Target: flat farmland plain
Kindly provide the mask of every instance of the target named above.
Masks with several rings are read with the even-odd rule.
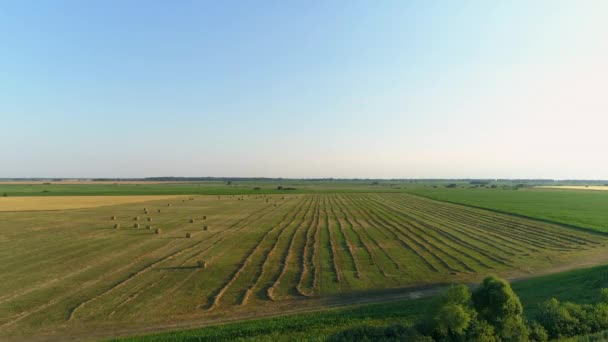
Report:
[[[407,287],[419,288],[440,283],[475,281],[491,273],[509,277],[524,277],[581,264],[601,263],[608,240],[606,236],[537,221],[399,193],[351,193],[343,194],[252,195],[232,196],[189,196],[84,209],[41,212],[0,212],[0,314],[0,336],[17,337],[79,331],[128,331],[128,327],[151,327],[190,319],[207,320],[238,319],[239,315],[280,312],[289,307],[323,302],[319,299],[360,296]]]

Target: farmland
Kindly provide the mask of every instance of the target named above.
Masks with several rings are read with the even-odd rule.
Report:
[[[605,209],[608,205],[608,192],[602,191],[544,188],[526,188],[515,191],[509,190],[465,187],[449,188],[428,185],[424,186],[410,187],[407,191],[411,193],[442,201],[446,201],[530,217],[553,222],[557,222],[578,228],[584,228],[601,232],[608,232],[608,213]]]
[[[320,194],[187,196],[74,210],[0,213],[0,272],[5,280],[0,285],[0,336],[26,336],[51,332],[106,331],[111,328],[126,332],[135,327],[167,326],[182,321],[215,321],[288,311],[293,307],[314,309],[331,304],[348,304],[352,298],[389,295],[399,288],[420,289],[421,293],[434,284],[475,281],[490,273],[511,277],[526,277],[558,269],[602,262],[608,237],[552,224],[428,199],[403,193],[353,193]]]
[[[159,196],[62,196],[58,197],[52,196],[38,196],[4,197],[0,197],[0,211],[30,211],[53,210],[79,209],[129,203],[135,203],[157,199],[171,199],[179,196],[171,195]]]
[[[388,303],[366,305],[353,308],[348,308],[262,319],[210,327],[119,339],[119,341],[161,341],[165,342],[182,341],[193,341],[209,339],[216,341],[230,341],[241,338],[256,341],[284,341],[305,340],[320,341],[342,330],[360,326],[389,326],[395,324],[412,324],[429,312],[436,305],[437,297],[395,301]],[[571,301],[575,303],[591,303],[597,301],[599,288],[608,287],[607,266],[580,269],[516,281],[511,285],[520,298],[524,307],[524,314],[531,320],[542,302],[554,297],[562,301]],[[594,341],[604,341],[608,336],[608,331],[592,335],[604,338]],[[583,337],[571,339],[573,341],[591,341]]]

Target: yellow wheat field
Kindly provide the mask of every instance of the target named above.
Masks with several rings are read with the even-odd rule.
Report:
[[[13,197],[0,197],[0,211],[29,211],[74,209],[91,208],[103,206],[132,203],[149,201],[175,198],[185,196],[171,195],[147,195],[143,196],[35,196]]]

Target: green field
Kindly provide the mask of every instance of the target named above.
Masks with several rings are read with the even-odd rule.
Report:
[[[314,193],[372,192],[389,192],[402,191],[403,185],[399,183],[387,182],[373,186],[370,181],[301,181],[287,180],[282,182],[278,181],[235,181],[229,185],[225,182],[212,181],[204,182],[176,183],[151,183],[131,184],[127,183],[83,182],[76,184],[53,183],[43,184],[9,184],[0,182],[0,197],[5,194],[9,197],[18,196],[94,196],[105,195],[109,196],[136,195],[208,195],[267,194]],[[287,189],[279,190],[279,185]]]
[[[408,192],[438,200],[446,201],[484,208],[560,223],[578,227],[596,230],[602,232],[608,232],[608,191],[565,190],[557,189],[525,188],[518,190],[504,190],[500,188],[492,189],[482,187],[478,188],[461,187],[457,188],[446,188],[442,186],[435,187],[428,185],[408,188]]]
[[[436,301],[433,297],[426,299],[408,300],[380,304],[366,305],[361,307],[326,311],[318,313],[294,315],[212,327],[121,339],[117,341],[154,341],[158,342],[193,341],[209,339],[217,341],[229,341],[243,339],[262,341],[289,341],[298,340],[321,341],[339,331],[363,325],[384,326],[395,324],[411,324],[431,310]],[[571,301],[577,303],[592,303],[598,301],[598,288],[608,287],[608,266],[597,267],[566,272],[514,282],[512,286],[522,301],[526,317],[533,318],[540,303],[555,296],[562,301]],[[575,338],[571,341],[602,341],[606,339],[607,333],[593,334],[599,339]]]
[[[379,301],[393,298],[395,289],[407,287],[419,290],[422,296],[431,284],[476,281],[490,273],[511,277],[526,277],[580,264],[599,263],[605,259],[607,236],[527,219],[428,199],[403,193],[332,193],[323,194],[200,196],[72,210],[0,213],[1,242],[0,271],[5,280],[0,285],[0,336],[22,337],[47,333],[60,336],[85,332],[94,336],[108,336],[107,330],[128,333],[158,327],[169,327],[180,322],[211,323],[267,315],[351,304],[367,298]],[[206,267],[199,267],[198,261],[205,261]]]

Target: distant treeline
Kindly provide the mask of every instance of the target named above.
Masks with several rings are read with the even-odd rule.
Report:
[[[601,185],[608,184],[608,180],[565,180],[543,179],[509,179],[457,178],[451,179],[447,178],[443,179],[433,178],[408,179],[402,178],[383,179],[377,178],[293,178],[251,177],[183,177],[166,176],[162,177],[126,178],[0,178],[0,181],[64,181],[68,180],[91,181],[111,181],[115,182],[130,181],[181,182],[239,182],[237,181],[256,182],[273,181],[278,182],[283,181],[314,182],[352,182],[373,183],[378,184],[382,182],[421,183],[430,183],[463,182],[473,184],[508,183],[532,185],[556,184],[585,185]]]

